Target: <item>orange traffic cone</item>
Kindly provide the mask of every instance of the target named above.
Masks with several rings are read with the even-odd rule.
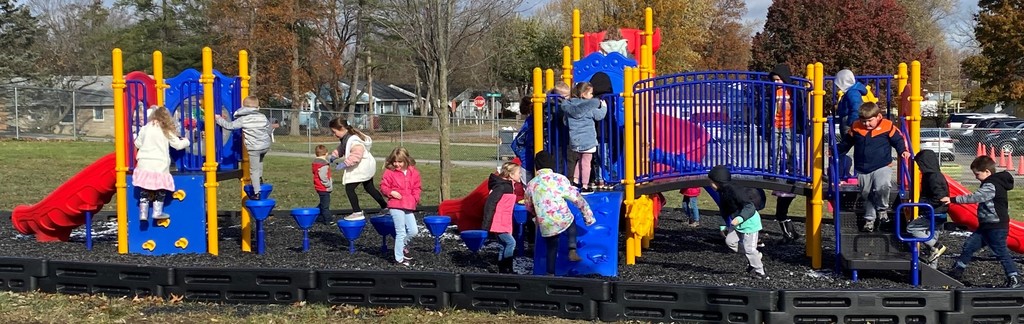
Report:
[[[1021,156],[1020,159],[1020,163],[1016,174],[1019,176],[1024,176],[1024,156]]]
[[[976,157],[984,156],[985,154],[985,149],[983,144],[979,142],[976,149]]]
[[[1012,153],[1008,154],[1007,153],[1007,158],[1006,171],[1011,171],[1011,172],[1016,170],[1012,157]]]
[[[994,159],[996,155],[994,154],[996,154],[994,146],[989,146],[988,155],[988,156],[993,158]]]
[[[992,154],[991,156],[994,161],[995,162],[997,167],[1001,167],[1002,165],[1002,151],[1000,150],[996,150],[993,146]]]

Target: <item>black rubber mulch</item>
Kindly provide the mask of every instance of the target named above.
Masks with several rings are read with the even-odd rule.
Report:
[[[327,270],[398,270],[437,271],[461,273],[481,273],[496,272],[495,260],[498,245],[492,241],[478,253],[469,252],[451,226],[442,241],[443,250],[440,255],[433,254],[433,239],[420,223],[420,233],[412,243],[410,256],[414,258],[411,267],[395,264],[391,250],[381,254],[381,238],[368,223],[357,243],[356,254],[348,254],[348,243],[335,226],[316,225],[310,232],[311,251],[302,253],[301,232],[289,216],[279,216],[266,220],[267,254],[243,253],[239,247],[240,231],[236,219],[222,218],[220,255],[179,255],[156,257],[117,254],[114,222],[97,222],[93,229],[97,236],[93,251],[85,250],[81,228],[74,233],[70,243],[37,243],[33,237],[21,235],[14,230],[8,217],[0,217],[0,256],[45,258],[51,260],[81,261],[183,267],[285,268]],[[747,262],[744,257],[727,249],[717,229],[721,222],[719,217],[705,215],[699,228],[688,227],[680,212],[668,208],[663,214],[654,239],[635,265],[626,267],[620,242],[619,276],[608,280],[669,283],[704,286],[729,286],[780,289],[910,289],[907,272],[885,271],[860,271],[860,281],[852,282],[848,271],[837,276],[833,272],[833,227],[828,223],[822,225],[824,250],[823,270],[813,270],[805,256],[803,243],[788,245],[781,244],[778,226],[769,216],[763,220],[764,228],[760,238],[767,246],[761,249],[770,280],[759,280],[747,277],[744,271]],[[1002,284],[1005,277],[1001,267],[988,252],[980,252],[966,274],[967,281],[973,286],[996,286]],[[950,249],[940,261],[940,269],[948,269],[966,237],[965,233],[944,232],[942,238]],[[516,261],[517,273],[532,274],[532,258],[519,256]],[[803,232],[803,223],[797,223],[798,231]],[[533,255],[528,247],[526,255]]]

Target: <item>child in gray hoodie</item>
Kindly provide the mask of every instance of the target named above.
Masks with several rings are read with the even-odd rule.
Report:
[[[227,111],[223,110],[221,115],[215,116],[216,123],[222,127],[229,130],[242,129],[244,144],[249,156],[249,169],[254,195],[252,199],[259,200],[262,177],[263,163],[264,158],[270,148],[270,124],[268,118],[258,111],[259,101],[256,96],[250,96],[243,99],[241,107],[234,112],[232,122],[227,120]]]
[[[595,99],[593,95],[593,86],[588,82],[579,82],[572,88],[572,98],[562,103],[562,110],[566,117],[565,122],[569,129],[569,148],[580,155],[574,170],[572,178],[575,184],[581,185],[581,193],[586,194],[594,192],[589,183],[591,171],[591,166],[593,155],[597,150],[598,143],[595,122],[603,120],[607,112],[606,104],[599,99]]]

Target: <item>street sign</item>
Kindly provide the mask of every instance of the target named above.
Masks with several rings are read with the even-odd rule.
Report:
[[[485,96],[487,97],[496,98],[500,98],[502,96],[501,93],[486,93]]]
[[[474,106],[478,109],[482,109],[485,106],[486,102],[484,97],[482,96],[478,96],[474,98],[474,103],[473,101]]]

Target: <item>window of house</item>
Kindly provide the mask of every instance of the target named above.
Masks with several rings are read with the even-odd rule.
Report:
[[[104,119],[104,109],[101,107],[96,107],[98,108],[93,108],[93,120],[96,121],[103,121]]]
[[[60,123],[65,124],[70,124],[74,122],[75,118],[74,114],[78,112],[77,111],[76,109],[65,114],[60,122]]]

